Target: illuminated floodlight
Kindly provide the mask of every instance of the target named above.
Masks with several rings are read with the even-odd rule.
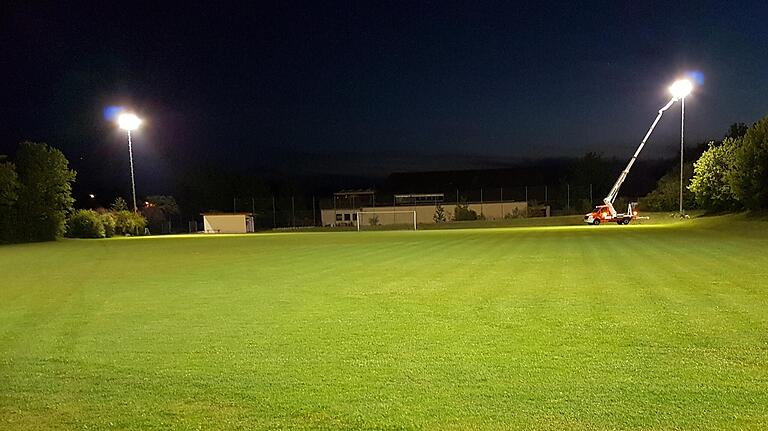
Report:
[[[682,99],[689,95],[693,89],[693,85],[690,80],[686,79],[674,81],[674,83],[668,88],[675,99]]]
[[[137,129],[143,121],[134,114],[130,113],[123,113],[118,116],[117,122],[120,128],[124,130],[129,131]]]

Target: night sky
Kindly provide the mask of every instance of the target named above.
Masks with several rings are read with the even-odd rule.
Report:
[[[245,172],[259,170],[292,174],[389,172],[395,170],[472,168],[520,158],[578,156],[590,150],[624,158],[631,154],[657,111],[668,99],[667,86],[677,78],[694,72],[701,83],[686,103],[689,142],[722,137],[731,122],[753,122],[768,113],[768,1],[683,1],[672,2],[482,2],[402,2],[281,2],[234,6],[216,2],[169,5],[157,1],[149,8],[123,2],[100,2],[84,7],[65,4],[42,6],[30,1],[2,3],[0,27],[0,98],[0,154],[12,154],[19,140],[44,141],[63,150],[86,183],[122,182],[127,164],[125,138],[103,115],[108,106],[128,106],[146,119],[146,126],[134,135],[138,188],[162,193],[182,170],[213,166]],[[679,131],[679,109],[675,109],[662,123],[645,157],[672,156]]]

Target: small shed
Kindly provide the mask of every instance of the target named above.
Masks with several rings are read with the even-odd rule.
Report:
[[[203,219],[204,233],[249,233],[254,232],[254,221],[253,216],[249,213],[202,213]]]

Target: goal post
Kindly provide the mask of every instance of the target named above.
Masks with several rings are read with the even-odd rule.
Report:
[[[417,230],[417,213],[413,210],[399,210],[395,211],[389,210],[383,210],[381,211],[362,211],[356,213],[356,225],[358,231],[365,230],[373,230],[399,229]]]

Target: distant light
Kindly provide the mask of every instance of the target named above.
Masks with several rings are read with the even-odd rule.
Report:
[[[129,131],[137,129],[141,124],[142,120],[138,118],[135,114],[129,113],[123,113],[118,116],[117,122],[121,129]]]
[[[693,88],[693,85],[690,80],[685,79],[674,82],[669,88],[669,89],[672,94],[676,99],[680,99],[684,98],[690,94]]]
[[[95,199],[95,195],[93,194],[89,194],[89,197],[93,199],[94,197]]]

